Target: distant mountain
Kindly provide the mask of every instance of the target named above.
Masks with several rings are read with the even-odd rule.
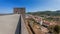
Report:
[[[60,16],[60,10],[56,10],[58,11],[41,11],[33,12],[29,12],[26,14],[38,15],[42,15],[53,16]]]

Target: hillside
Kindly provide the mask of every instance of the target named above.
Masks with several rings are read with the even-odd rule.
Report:
[[[33,12],[29,12],[26,14],[38,15],[42,15],[53,16],[60,16],[60,11],[59,10],[57,11],[41,11]]]

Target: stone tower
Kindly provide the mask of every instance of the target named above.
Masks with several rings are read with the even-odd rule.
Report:
[[[25,16],[25,8],[14,8],[14,14],[21,14],[24,18]]]
[[[24,14],[25,12],[25,8],[14,8],[14,14]]]

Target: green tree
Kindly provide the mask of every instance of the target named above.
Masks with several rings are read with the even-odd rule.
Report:
[[[55,25],[54,29],[53,29],[55,34],[59,34],[60,30],[60,26],[56,25]]]

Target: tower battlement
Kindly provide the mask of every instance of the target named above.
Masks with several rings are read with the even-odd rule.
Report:
[[[16,14],[20,14],[24,17],[22,18],[25,18],[25,10],[27,9],[23,8],[14,8],[14,12],[12,13]]]
[[[14,14],[25,14],[25,8],[14,8]]]

